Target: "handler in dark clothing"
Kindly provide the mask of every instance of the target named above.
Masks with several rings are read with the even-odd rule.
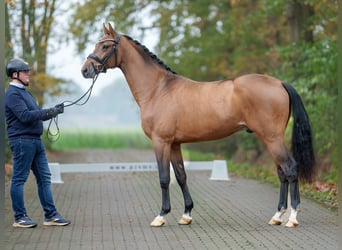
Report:
[[[60,104],[50,109],[40,109],[32,95],[25,89],[29,84],[29,75],[30,69],[28,64],[21,59],[16,58],[9,61],[6,67],[6,73],[12,80],[10,83],[5,95],[5,109],[7,128],[9,143],[13,158],[13,171],[10,192],[14,214],[14,220],[13,227],[18,227],[27,228],[36,227],[37,223],[33,222],[28,216],[24,203],[24,185],[28,177],[31,169],[35,176],[38,188],[38,194],[44,213],[45,217],[43,225],[50,226],[64,226],[72,223],[65,219],[58,213],[54,203],[51,187],[51,176],[44,146],[40,138],[43,132],[43,125],[42,121],[48,120],[64,112],[64,105]]]

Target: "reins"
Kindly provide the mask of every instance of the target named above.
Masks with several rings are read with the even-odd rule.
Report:
[[[89,100],[92,93],[93,88],[96,81],[98,77],[98,74],[96,74],[91,85],[87,91],[79,98],[73,101],[65,101],[61,103],[64,105],[64,109],[66,107],[71,107],[69,106],[76,105],[81,106],[86,104]],[[49,141],[54,142],[58,140],[60,136],[60,130],[58,124],[58,114],[57,116],[50,119],[49,124],[47,130],[47,137]],[[56,132],[55,133],[51,132],[51,127],[52,123],[54,123],[56,128]],[[81,103],[79,102],[86,97],[86,99]]]
[[[90,87],[89,88],[81,97],[74,101],[63,101],[64,107],[68,107],[74,105],[82,106],[83,105],[87,103],[91,95],[93,88],[94,85],[98,77],[98,73],[93,79],[93,81]],[[86,96],[88,97],[82,103],[78,103]],[[67,103],[69,104],[64,104]]]

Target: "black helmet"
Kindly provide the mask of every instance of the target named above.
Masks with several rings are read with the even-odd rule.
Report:
[[[29,71],[30,69],[29,64],[23,60],[19,58],[14,58],[9,61],[6,66],[6,72],[8,77],[11,77],[14,72]]]

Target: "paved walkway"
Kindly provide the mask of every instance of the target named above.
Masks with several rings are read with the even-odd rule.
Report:
[[[72,174],[62,174],[63,184],[53,184],[53,190],[57,206],[61,214],[67,218],[72,220],[72,224],[66,227],[42,227],[43,214],[37,198],[33,177],[30,177],[26,190],[26,204],[30,217],[39,224],[35,229],[12,229],[12,212],[7,209],[5,240],[6,246],[0,249],[35,249],[50,250],[61,249],[65,250],[110,249],[128,250],[141,249],[245,249],[338,249],[338,234],[337,213],[329,211],[321,206],[306,200],[302,200],[302,210],[298,217],[300,224],[296,229],[290,229],[282,226],[271,226],[266,223],[274,213],[278,199],[278,189],[253,181],[230,176],[231,181],[209,181],[210,171],[188,171],[188,183],[194,201],[193,222],[190,226],[179,226],[177,222],[183,211],[183,200],[179,189],[176,184],[171,185],[171,198],[172,212],[166,217],[167,222],[162,228],[153,228],[148,225],[159,211],[161,203],[161,195],[157,172],[92,173]]]

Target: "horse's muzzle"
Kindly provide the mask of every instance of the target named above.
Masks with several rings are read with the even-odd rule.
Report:
[[[84,78],[94,78],[95,74],[95,72],[93,68],[94,67],[88,67],[85,65],[84,65],[81,70],[82,74]]]

